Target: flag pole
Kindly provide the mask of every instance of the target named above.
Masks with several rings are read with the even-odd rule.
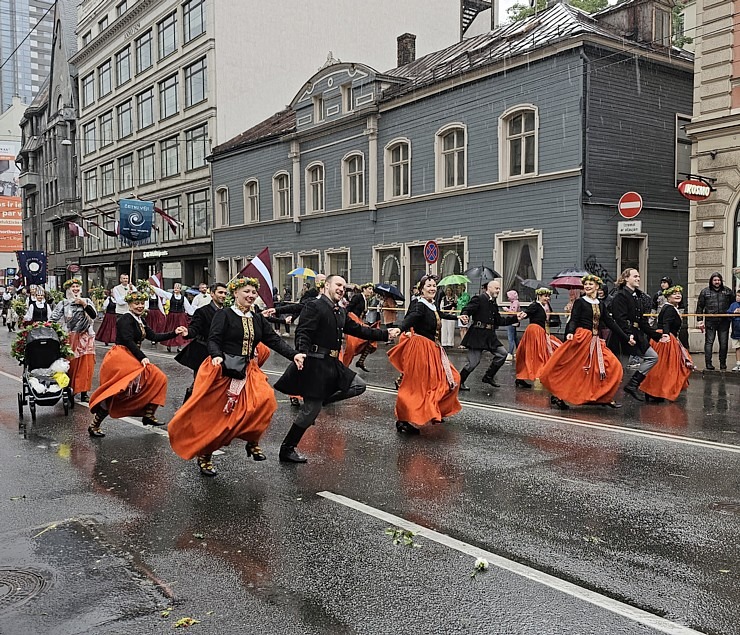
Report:
[[[133,284],[133,267],[134,249],[134,245],[132,242],[131,248],[130,261],[129,280],[129,284]]]

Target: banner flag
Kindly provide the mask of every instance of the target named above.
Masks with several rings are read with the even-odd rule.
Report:
[[[47,260],[46,253],[42,251],[30,251],[25,250],[16,252],[21,276],[25,278],[26,284],[31,284],[42,285],[47,283]]]
[[[239,276],[254,277],[260,282],[259,295],[266,307],[273,308],[273,283],[271,269],[271,260],[268,248],[264,248],[261,252],[246,265],[240,272]]]
[[[139,245],[147,243],[151,241],[154,206],[154,202],[131,199],[121,199],[119,203],[120,225],[120,238],[122,242],[128,245]]]

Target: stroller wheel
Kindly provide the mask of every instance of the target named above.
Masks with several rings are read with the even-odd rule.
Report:
[[[18,393],[17,395],[19,415],[19,419],[23,420],[23,397],[22,393]]]

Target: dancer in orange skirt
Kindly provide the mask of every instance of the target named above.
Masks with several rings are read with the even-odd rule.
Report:
[[[253,278],[240,278],[227,285],[234,298],[234,305],[216,312],[212,321],[207,345],[209,354],[198,370],[191,396],[177,412],[168,427],[171,446],[180,457],[187,460],[196,458],[200,473],[205,476],[215,476],[217,472],[212,461],[212,453],[237,438],[246,441],[246,453],[258,462],[266,458],[258,443],[277,409],[277,401],[256,356],[259,344],[263,343],[293,362],[301,371],[305,357],[284,342],[265,317],[252,310],[258,296],[259,282]]]
[[[585,295],[574,301],[569,321],[566,326],[566,341],[553,354],[540,373],[540,381],[552,394],[551,403],[561,409],[568,409],[567,401],[574,404],[597,403],[617,408],[622,406],[613,400],[623,376],[623,366],[598,335],[599,325],[605,325],[612,330],[613,335],[630,345],[634,345],[634,338],[627,336],[611,317],[601,301],[596,298],[597,291],[602,282],[598,276],[588,274],[581,279]]]
[[[155,419],[156,408],[165,404],[167,385],[167,377],[160,369],[153,365],[141,350],[141,344],[145,338],[155,342],[170,339],[178,335],[187,335],[187,327],[180,326],[170,333],[156,333],[149,328],[142,316],[148,299],[148,291],[131,291],[124,297],[128,305],[128,312],[120,316],[117,323],[116,344],[105,356],[100,369],[100,385],[90,398],[90,409],[94,416],[93,422],[87,430],[92,437],[105,437],[100,427],[102,421],[109,415],[114,418],[126,416],[142,416],[143,425],[159,426],[165,424]]]
[[[550,309],[549,300],[552,293],[551,289],[543,287],[535,291],[536,301],[531,303],[517,314],[519,320],[529,319],[530,323],[524,333],[516,350],[516,374],[515,387],[528,388],[533,387],[526,380],[534,380],[539,378],[543,368],[554,352],[562,343],[555,337],[550,335],[548,323]]]
[[[88,393],[92,387],[92,380],[95,364],[95,345],[93,325],[93,320],[97,317],[97,312],[91,299],[82,297],[82,283],[80,279],[74,278],[64,282],[63,287],[66,292],[66,298],[56,305],[52,313],[51,320],[60,323],[69,336],[69,344],[73,352],[74,357],[70,362],[70,387],[73,395],[79,393],[81,402],[88,402]]]
[[[389,361],[404,375],[398,391],[395,410],[397,431],[403,434],[419,434],[419,428],[431,423],[441,423],[445,417],[455,414],[462,409],[458,399],[460,375],[450,362],[440,342],[442,319],[458,320],[457,314],[439,312],[434,302],[437,288],[436,276],[423,276],[419,283],[421,295],[417,302],[412,304],[400,327],[406,334],[388,354]]]
[[[668,342],[652,342],[651,345],[658,355],[658,361],[641,385],[641,389],[645,395],[645,400],[660,402],[666,400],[675,401],[682,390],[686,389],[689,384],[689,377],[694,367],[691,356],[677,338],[682,324],[682,319],[678,309],[682,300],[683,287],[676,285],[663,291],[666,302],[661,309],[657,321],[657,329],[671,338]]]
[[[371,372],[365,367],[365,362],[368,356],[377,350],[377,343],[373,341],[364,340],[345,333],[345,345],[342,357],[342,363],[349,368],[355,355],[361,355],[355,366],[366,372]],[[365,319],[369,308],[368,303],[373,294],[374,285],[371,283],[367,283],[360,286],[361,292],[353,295],[346,309],[348,318],[356,322],[361,325],[365,325]],[[374,324],[373,327],[376,328],[378,324]]]

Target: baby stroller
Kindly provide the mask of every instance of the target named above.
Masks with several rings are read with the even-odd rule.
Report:
[[[62,389],[52,376],[54,371],[49,368],[61,358],[61,345],[56,332],[51,328],[42,326],[31,330],[27,336],[23,363],[22,392],[18,392],[19,430],[25,431],[26,427],[23,421],[23,406],[28,405],[32,421],[36,421],[36,406],[54,406],[61,400],[63,404],[65,417],[69,413],[69,409],[74,407],[73,397],[70,386]]]

